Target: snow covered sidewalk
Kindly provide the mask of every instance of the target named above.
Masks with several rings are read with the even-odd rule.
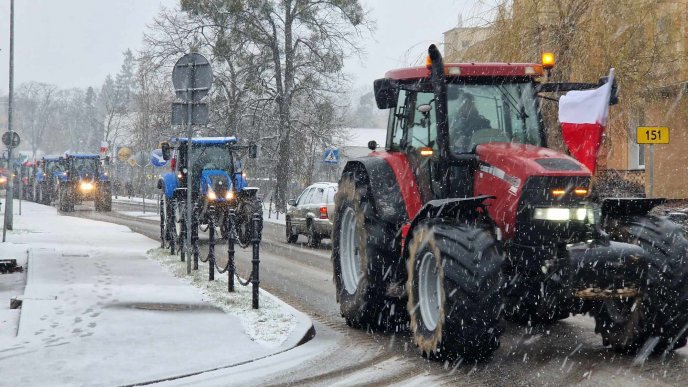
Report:
[[[27,270],[21,310],[9,310],[8,287],[13,291],[22,290],[15,284],[21,273],[14,273],[10,284],[6,275],[0,275],[0,385],[116,385],[146,383],[228,367],[283,352],[297,345],[313,326],[308,317],[266,293],[262,294],[260,311],[250,311],[250,293],[246,290],[234,294],[217,292],[222,283],[210,284],[189,278],[174,278],[178,270],[175,258],[167,258],[158,248],[158,242],[135,233],[123,226],[59,215],[54,208],[24,202],[23,215],[14,217],[15,230],[8,233],[8,243],[0,244],[0,257],[17,259]]]

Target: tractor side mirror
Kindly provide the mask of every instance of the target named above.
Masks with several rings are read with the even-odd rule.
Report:
[[[372,140],[368,142],[368,148],[372,150],[373,151],[375,151],[378,146],[377,142],[374,140]]]
[[[292,206],[296,206],[296,199],[289,199],[288,202],[289,205]]]
[[[376,103],[379,109],[386,109],[393,108],[397,106],[399,90],[397,86],[392,79],[385,78],[374,80],[374,91]]]
[[[257,158],[258,150],[258,148],[256,144],[250,144],[248,150],[248,156],[253,159]]]
[[[158,189],[162,189],[163,187],[163,181],[162,179],[158,179],[157,183],[157,187]]]
[[[171,158],[171,148],[169,143],[167,142],[163,142],[159,145],[161,146],[163,160],[167,161],[168,160]]]

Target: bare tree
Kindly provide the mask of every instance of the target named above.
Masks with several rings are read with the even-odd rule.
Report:
[[[36,82],[28,82],[20,86],[17,92],[17,108],[19,129],[29,141],[31,145],[32,157],[35,158],[37,152],[42,146],[46,145],[44,141],[48,129],[53,119],[57,107],[55,99],[58,88],[54,85]]]

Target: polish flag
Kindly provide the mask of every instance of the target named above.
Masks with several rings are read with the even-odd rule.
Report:
[[[597,158],[608,117],[609,106],[614,78],[614,71],[613,67],[610,71],[607,83],[594,90],[570,91],[561,97],[559,101],[559,122],[561,123],[563,139],[572,155],[594,173],[597,165]]]

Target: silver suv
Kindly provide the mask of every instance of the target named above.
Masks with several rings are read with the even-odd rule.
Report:
[[[334,198],[338,187],[337,183],[323,182],[316,183],[306,188],[297,199],[290,199],[286,217],[286,239],[288,243],[295,243],[299,235],[304,233],[308,238],[308,245],[312,247],[318,246],[322,238],[330,238],[333,229],[334,207]]]

